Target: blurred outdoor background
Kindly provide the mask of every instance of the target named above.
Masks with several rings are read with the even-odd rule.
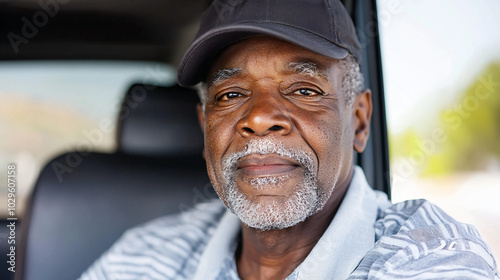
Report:
[[[500,30],[500,1],[490,0],[473,1],[465,0],[450,1],[444,0],[378,0],[378,4],[388,128],[391,165],[392,194],[394,202],[415,198],[425,198],[439,206],[459,221],[474,224],[492,248],[496,259],[500,260]]]
[[[123,96],[133,83],[145,83],[155,85],[172,85],[175,81],[175,70],[166,64],[146,62],[96,61],[40,61],[20,62],[0,62],[0,136],[0,164],[5,171],[9,163],[17,163],[17,194],[16,217],[22,217],[26,204],[40,171],[48,161],[61,154],[74,150],[110,152],[115,150],[115,132]],[[6,200],[0,202],[0,218],[8,216]],[[0,183],[0,197],[7,198],[7,186]],[[0,182],[7,182],[7,171],[0,172]]]

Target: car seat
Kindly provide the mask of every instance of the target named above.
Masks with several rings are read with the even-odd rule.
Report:
[[[42,170],[35,187],[24,223],[19,269],[21,273],[15,278],[30,280],[76,279],[129,228],[161,216],[186,210],[196,204],[217,196],[209,183],[202,154],[203,137],[197,121],[195,106],[198,100],[194,90],[174,86],[170,87],[156,87],[138,84],[131,87],[124,99],[119,117],[118,134],[118,151],[113,154],[77,151],[61,155],[50,161]]]

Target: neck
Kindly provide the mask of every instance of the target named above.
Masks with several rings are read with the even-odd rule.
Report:
[[[302,263],[328,227],[336,213],[342,201],[352,177],[353,173],[352,168],[347,180],[336,186],[332,194],[322,210],[298,224],[292,227],[280,230],[270,230],[264,231],[246,226],[242,224],[242,241],[237,262],[238,273],[241,279],[249,280],[254,279],[284,279],[295,270],[298,265]]]

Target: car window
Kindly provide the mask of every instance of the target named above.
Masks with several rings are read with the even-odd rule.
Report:
[[[103,61],[28,61],[0,62],[0,134],[3,138],[0,142],[0,165],[6,168],[8,164],[16,163],[18,173],[17,192],[19,200],[16,207],[17,215],[22,215],[25,203],[25,199],[30,192],[41,169],[49,160],[59,154],[74,150],[112,152],[115,148],[115,130],[122,99],[129,87],[134,83],[141,83],[155,85],[172,85],[175,80],[175,70],[166,64],[147,62]],[[0,172],[0,192],[7,194],[7,172]],[[0,216],[7,217],[7,209],[1,208]]]
[[[497,200],[500,195],[500,33],[496,31],[500,23],[500,1],[436,1],[378,0],[381,45],[391,164],[392,199],[396,202],[413,198],[426,198],[438,205],[459,221],[474,224],[493,250],[496,258],[500,258],[500,205]]]

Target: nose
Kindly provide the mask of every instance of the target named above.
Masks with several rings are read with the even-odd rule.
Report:
[[[271,93],[263,92],[253,94],[249,102],[249,106],[246,111],[244,116],[237,122],[237,130],[240,135],[244,137],[259,136],[264,136],[275,133],[281,135],[286,135],[290,133],[292,127],[292,123],[290,119],[285,113],[284,100],[280,100],[280,98]]]

